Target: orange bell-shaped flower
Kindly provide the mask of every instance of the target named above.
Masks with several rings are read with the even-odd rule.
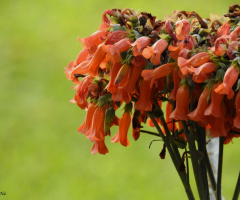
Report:
[[[98,107],[94,104],[93,103],[89,103],[86,116],[85,120],[82,125],[78,128],[78,131],[83,134],[85,134],[91,127],[94,113]]]
[[[149,81],[149,80],[151,81],[150,84],[151,89],[155,81],[156,80],[166,76],[171,73],[174,69],[175,68],[175,64],[173,63],[166,63],[168,64],[164,64],[154,69],[150,70],[143,70],[142,73],[142,78],[143,76],[144,80]]]
[[[145,48],[150,44],[151,40],[151,38],[145,36],[141,36],[143,37],[138,38],[135,42],[131,44],[132,48],[132,52],[134,56],[138,56],[143,54],[142,53],[144,49]]]
[[[91,149],[91,154],[94,154],[99,153],[104,155],[109,152],[106,146],[104,141],[99,141],[95,140],[94,143],[93,147]]]
[[[211,92],[211,102],[207,109],[205,110],[204,115],[209,116],[213,116],[217,118],[220,118],[222,114],[221,113],[221,106],[224,95],[223,94],[219,94],[215,92],[215,88],[216,88],[221,84],[219,83],[218,83],[214,85]]]
[[[153,65],[157,65],[160,64],[161,56],[161,55],[168,45],[168,42],[166,40],[162,39],[161,39],[156,42],[150,47],[148,46],[144,49],[142,53],[143,57],[147,58],[145,59],[150,59],[150,60]]]
[[[234,95],[234,90],[233,92],[232,88],[234,84],[238,78],[239,74],[239,68],[237,66],[233,65],[227,69],[227,70],[224,77],[223,83],[218,86],[218,87],[214,89],[215,92],[221,94],[226,94],[228,99],[231,99]]]
[[[120,142],[123,146],[127,146],[131,144],[130,143],[127,137],[129,127],[130,127],[131,120],[131,116],[130,112],[124,112],[124,113],[121,118],[119,122],[119,129],[117,133],[111,140],[111,142],[115,143]]]
[[[189,119],[190,119],[199,123],[199,125],[204,127],[207,126],[208,122],[208,117],[204,115],[204,113],[207,108],[209,104],[208,103],[208,98],[210,93],[210,89],[206,87],[205,87],[198,101],[197,108],[192,112],[188,114]]]
[[[172,118],[176,120],[187,120],[188,118],[187,116],[190,111],[189,110],[189,88],[186,84],[182,84],[184,85],[180,86],[177,92],[176,99],[176,107],[172,113],[170,114],[169,118]]]
[[[137,110],[144,111],[151,111],[152,109],[152,90],[150,86],[150,80],[147,81],[143,79],[140,84],[140,94],[138,100],[135,105],[135,109]]]

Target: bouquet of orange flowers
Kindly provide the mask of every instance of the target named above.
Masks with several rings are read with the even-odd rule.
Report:
[[[142,132],[161,137],[164,145],[159,157],[164,158],[167,149],[184,186],[189,200],[194,198],[188,178],[188,170],[185,166],[186,160],[191,159],[200,200],[209,199],[209,179],[217,199],[221,199],[221,168],[223,144],[229,143],[233,137],[239,137],[240,131],[240,81],[239,77],[240,63],[240,6],[236,4],[229,7],[229,12],[223,16],[212,15],[206,19],[202,19],[197,12],[174,11],[172,16],[166,16],[165,22],[146,12],[136,12],[131,9],[117,9],[107,10],[103,13],[102,22],[98,30],[89,37],[79,39],[83,48],[76,59],[65,68],[67,78],[73,82],[77,91],[71,102],[75,103],[82,109],[87,109],[85,122],[77,130],[84,135],[94,144],[91,150],[92,154],[98,153],[103,154],[109,153],[104,138],[111,135],[111,126],[120,126],[118,131],[110,140],[114,143],[120,142],[124,146],[129,146],[128,131],[131,125],[133,139],[137,140]],[[219,144],[219,156],[217,182],[214,177],[206,148],[206,138],[209,134],[212,137],[220,137]],[[143,123],[156,128],[157,132],[151,132],[143,129]],[[116,112],[120,107],[125,109],[120,119],[116,116]],[[234,198],[238,198],[240,183],[237,183]],[[181,156],[179,149],[186,149]]]

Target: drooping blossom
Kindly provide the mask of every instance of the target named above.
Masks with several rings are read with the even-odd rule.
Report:
[[[89,138],[91,142],[92,141],[104,141],[105,137],[104,126],[104,119],[105,115],[106,107],[97,107],[95,111],[94,112],[92,119],[92,123],[90,128],[85,134],[86,138]]]
[[[191,68],[191,70],[193,73],[192,80],[197,83],[203,83],[209,76],[209,74],[215,71],[217,67],[216,66],[213,62],[208,62],[196,68]]]
[[[226,46],[228,43],[227,39],[223,37],[219,37],[215,42],[214,47],[211,47],[210,49],[213,53],[215,56],[223,56],[226,52],[227,49]]]
[[[142,73],[142,78],[143,76],[144,80],[149,81],[149,80],[151,81],[150,84],[151,89],[153,85],[156,80],[166,76],[171,73],[174,69],[175,68],[175,64],[173,63],[168,63],[163,65],[162,65],[154,69],[150,70],[143,70]]]
[[[129,71],[127,80],[123,83],[123,87],[126,91],[130,93],[135,92],[137,91],[135,89],[137,81],[140,79],[142,70],[146,65],[147,64],[147,60],[141,56],[137,56],[132,59],[132,65]]]
[[[89,104],[87,110],[87,112],[85,120],[82,125],[78,128],[78,131],[83,134],[84,134],[90,129],[92,124],[92,120],[94,113],[95,112],[97,108],[96,104],[90,103]]]
[[[83,48],[89,50],[87,51],[91,54],[95,52],[98,46],[99,45],[104,42],[106,35],[106,31],[104,30],[99,31],[101,30],[97,31],[90,36],[86,38],[78,38],[79,42],[83,43]]]
[[[206,110],[209,105],[208,100],[208,98],[210,94],[210,89],[207,87],[205,87],[198,101],[197,108],[186,116],[190,117],[188,118],[199,123],[199,125],[204,127],[207,126],[208,122],[208,117],[204,115],[205,110]]]
[[[162,39],[161,39],[156,42],[150,47],[148,46],[143,50],[142,54],[146,59],[150,59],[150,60],[153,65],[157,65],[160,64],[161,56],[161,55],[168,45],[168,42],[166,40]]]
[[[107,57],[112,63],[119,62],[121,61],[121,57],[120,53],[124,52],[125,51],[129,50],[129,49],[131,45],[132,40],[129,38],[125,38],[121,40],[112,45],[103,45],[103,51],[107,53]]]
[[[170,114],[169,118],[172,118],[176,120],[187,120],[188,118],[187,116],[190,111],[189,110],[189,104],[190,100],[189,99],[189,88],[186,84],[182,84],[184,85],[180,86],[177,92],[176,99],[176,107],[172,113]]]
[[[135,109],[137,110],[144,111],[151,111],[152,109],[152,101],[153,103],[152,94],[152,90],[150,86],[150,80],[145,80],[143,79],[140,84],[140,94],[138,100],[135,105]]]
[[[127,137],[129,126],[130,128],[131,121],[131,117],[130,112],[124,112],[124,113],[121,118],[119,122],[119,129],[117,133],[111,140],[111,142],[116,143],[116,142],[120,142],[123,146],[127,146],[131,144],[130,143]]]
[[[205,63],[209,61],[210,59],[210,55],[208,53],[204,52],[201,52],[188,59],[181,57],[178,58],[178,66],[181,67],[186,66],[186,65],[194,67],[203,65]]]
[[[86,78],[85,76],[77,87],[77,93],[76,91],[75,96],[72,102],[75,103],[82,109],[86,108],[88,105],[87,99],[89,95],[88,92],[89,87],[92,83],[92,77],[88,76],[86,76]]]
[[[219,117],[213,117],[209,118],[209,122],[210,126],[209,132],[211,137],[226,137],[229,131],[230,131],[230,127],[228,125],[225,120],[226,110],[226,108],[224,108],[223,104],[221,104],[219,109],[221,114]]]
[[[204,115],[209,116],[213,116],[217,118],[220,118],[222,113],[221,112],[221,106],[224,95],[222,94],[216,93],[215,90],[220,84],[221,83],[219,83],[215,84],[212,88],[211,93],[211,102],[207,109],[205,110]]]
[[[151,38],[145,36],[141,36],[143,37],[138,38],[135,42],[131,44],[132,48],[132,52],[134,56],[138,56],[143,54],[142,53],[144,49],[145,48],[150,44],[151,40]]]
[[[109,152],[106,146],[104,141],[100,141],[94,140],[94,144],[91,149],[91,154],[94,154],[99,153],[104,155]]]
[[[233,92],[232,88],[234,84],[238,78],[239,74],[239,70],[237,66],[233,65],[227,69],[227,70],[224,76],[224,78],[223,83],[218,86],[218,87],[214,89],[215,92],[221,94],[226,94],[228,99],[231,99],[234,95],[234,90]]]
[[[215,40],[220,37],[224,35],[228,35],[230,30],[230,23],[229,22],[225,22],[221,27],[220,26],[216,33],[214,39]]]

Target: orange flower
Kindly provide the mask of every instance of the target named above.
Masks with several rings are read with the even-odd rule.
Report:
[[[92,119],[95,111],[96,111],[97,107],[95,104],[91,103],[89,103],[86,116],[85,120],[82,125],[78,128],[78,131],[83,134],[85,134],[91,127],[92,123]]]
[[[168,50],[170,51],[169,56],[170,57],[174,59],[175,60],[177,60],[180,52],[181,50],[182,49],[178,46],[169,45]]]
[[[126,91],[125,90],[122,86],[123,85],[119,85],[117,88],[117,90],[113,93],[112,94],[112,100],[116,102],[118,101],[122,102],[123,101],[127,103],[129,103],[131,101],[131,97],[129,93]]]
[[[209,88],[205,87],[198,101],[197,108],[192,112],[188,114],[189,119],[190,119],[199,123],[199,125],[204,127],[207,126],[208,122],[208,118],[204,115],[204,113],[207,108],[209,104],[208,103],[208,97],[210,93],[210,92]]]
[[[110,68],[110,75],[109,73],[110,80],[107,86],[106,87],[106,88],[109,92],[113,94],[114,93],[118,90],[117,89],[118,86],[114,84],[115,80],[115,79],[119,71],[122,66],[121,62],[116,62],[118,63],[111,63]]]
[[[88,70],[88,73],[93,77],[97,75],[98,75],[98,71],[100,63],[105,59],[106,55],[106,54],[103,50],[103,45],[105,44],[100,44],[102,45],[99,45],[93,57],[90,62],[89,62],[87,66]]]
[[[150,82],[148,79],[148,81],[143,79],[140,84],[140,94],[138,100],[135,105],[135,109],[138,110],[143,111],[141,110],[146,111],[151,111],[152,109],[152,90],[150,86]]]
[[[177,92],[176,99],[176,107],[174,111],[170,114],[169,118],[172,118],[176,120],[186,120],[188,119],[187,116],[190,111],[189,110],[189,88],[188,86],[183,84],[178,90]]]
[[[95,52],[96,48],[97,50],[98,45],[99,45],[104,42],[106,35],[106,31],[100,30],[102,31],[97,31],[90,36],[86,38],[78,38],[79,42],[83,43],[83,47],[84,49],[88,49],[88,50],[90,53]]]
[[[209,61],[210,59],[210,55],[208,53],[204,52],[201,52],[188,59],[181,57],[178,58],[178,65],[179,67],[183,67],[187,65],[189,65],[193,67],[200,66]]]
[[[133,47],[132,50],[133,55],[136,56],[142,55],[143,49],[149,45],[151,41],[151,38],[144,36],[143,36],[139,38],[133,43],[130,45]]]
[[[235,65],[231,65],[227,70],[224,76],[224,78],[223,83],[218,86],[218,87],[214,89],[215,92],[221,94],[226,94],[228,99],[231,99],[234,95],[234,90],[233,92],[232,88],[234,84],[238,78],[239,74],[239,69]]]
[[[191,27],[188,21],[184,19],[181,20],[176,22],[176,24],[177,28],[175,30],[177,39],[180,40],[184,40],[187,35],[189,34]]]
[[[119,142],[124,146],[126,146],[130,145],[129,141],[127,137],[128,131],[131,121],[131,116],[129,112],[124,112],[124,113],[121,118],[119,122],[119,129],[117,133],[111,140],[111,142],[115,143]]]
[[[86,132],[85,136],[91,140],[89,141],[93,141],[95,140],[100,141],[104,141],[105,137],[104,126],[104,122],[106,107],[97,107],[97,108],[94,113],[92,119],[92,123],[90,129]]]
[[[230,35],[229,35],[232,41],[237,41],[240,33],[240,27],[238,26],[235,30],[230,33]]]
[[[236,118],[234,120],[234,127],[238,128],[239,130],[240,128],[240,92],[239,90],[235,98],[235,104],[236,114]]]
[[[192,79],[194,82],[198,83],[202,83],[207,79],[209,74],[215,71],[217,67],[216,66],[213,62],[208,62],[202,65],[197,68],[191,68],[192,72],[194,73]]]
[[[224,23],[219,29],[218,29],[214,38],[214,40],[215,40],[220,37],[224,35],[228,35],[230,30],[230,26],[229,22]]]
[[[216,56],[223,56],[226,52],[226,44],[228,44],[228,43],[227,39],[223,37],[219,37],[215,42],[215,43],[214,47],[211,47],[210,50],[214,52],[212,53]]]
[[[110,36],[109,34],[106,41],[105,40],[105,45],[112,45],[117,42],[123,39],[127,36],[127,32],[122,30],[118,30],[116,31],[115,31],[111,33],[110,32]]]
[[[90,85],[92,82],[92,78],[89,76],[85,76],[87,77],[84,77],[80,83],[77,88],[77,91],[74,98],[72,102],[75,103],[82,109],[86,108],[88,105],[87,99],[88,97],[88,89]]]
[[[187,55],[189,51],[186,50],[190,50],[195,46],[197,46],[197,43],[194,37],[190,35],[187,35],[183,41],[177,43],[177,46],[172,46],[171,44],[168,48],[169,52],[170,50],[169,57],[170,57],[174,59],[175,60],[179,59],[178,58],[178,56],[183,57],[185,57],[181,55],[181,56],[179,55],[182,50],[185,50],[180,54],[185,53],[183,54],[187,53]]]
[[[125,51],[129,50],[129,49],[131,45],[132,40],[129,38],[124,38],[112,45],[104,45],[103,47],[103,51],[107,53],[107,57],[109,61],[110,60],[113,63],[117,62],[121,62],[121,57],[120,53],[121,53]]]
[[[213,137],[226,137],[228,133],[230,130],[230,128],[226,121],[226,108],[221,104],[219,109],[221,114],[218,118],[214,117],[209,118],[209,123],[211,127],[210,130],[210,136]]]
[[[91,154],[94,154],[99,153],[104,155],[109,152],[104,142],[105,141],[99,141],[95,140],[94,143],[93,147],[91,149]]]
[[[160,64],[161,56],[162,52],[165,50],[168,45],[168,42],[166,40],[162,39],[161,39],[156,42],[150,47],[148,46],[144,49],[142,53],[143,57],[147,58],[145,59],[150,59],[150,60],[153,65],[157,65]]]
[[[166,63],[168,64],[164,64],[154,69],[150,70],[143,70],[142,73],[142,78],[143,76],[144,80],[149,81],[149,80],[151,81],[150,84],[151,89],[155,81],[156,80],[166,76],[171,73],[174,69],[175,68],[175,64],[173,63]]]
[[[135,91],[135,86],[140,77],[141,77],[141,73],[144,66],[146,66],[147,62],[147,60],[141,56],[137,56],[132,59],[132,65],[128,74],[128,76],[127,80],[123,83],[123,87],[127,92],[131,93]]]
[[[222,114],[220,109],[221,107],[222,101],[224,96],[223,94],[219,94],[215,92],[215,89],[221,84],[219,83],[218,83],[214,85],[211,92],[211,102],[207,109],[205,110],[204,115],[209,116],[213,116],[217,118],[220,118]]]
[[[189,59],[187,59],[179,55],[178,60],[178,65],[183,75],[187,75],[190,71],[191,73],[191,69],[188,68],[193,67],[200,66],[202,65],[210,60],[210,58],[209,54],[205,52],[200,52],[202,53],[199,53],[195,55]]]
[[[108,15],[113,16],[114,12],[113,10],[105,10],[102,16],[102,20],[101,24],[99,28],[99,30],[105,30],[109,27],[112,22],[111,21],[106,15]]]
[[[174,33],[173,32],[173,27],[171,21],[172,20],[167,20],[165,23],[164,28],[167,33],[171,36],[174,41],[177,41],[177,39]]]

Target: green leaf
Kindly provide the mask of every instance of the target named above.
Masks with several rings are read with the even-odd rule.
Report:
[[[101,107],[107,104],[109,101],[111,97],[111,94],[107,94],[102,96],[98,99],[98,106]]]

